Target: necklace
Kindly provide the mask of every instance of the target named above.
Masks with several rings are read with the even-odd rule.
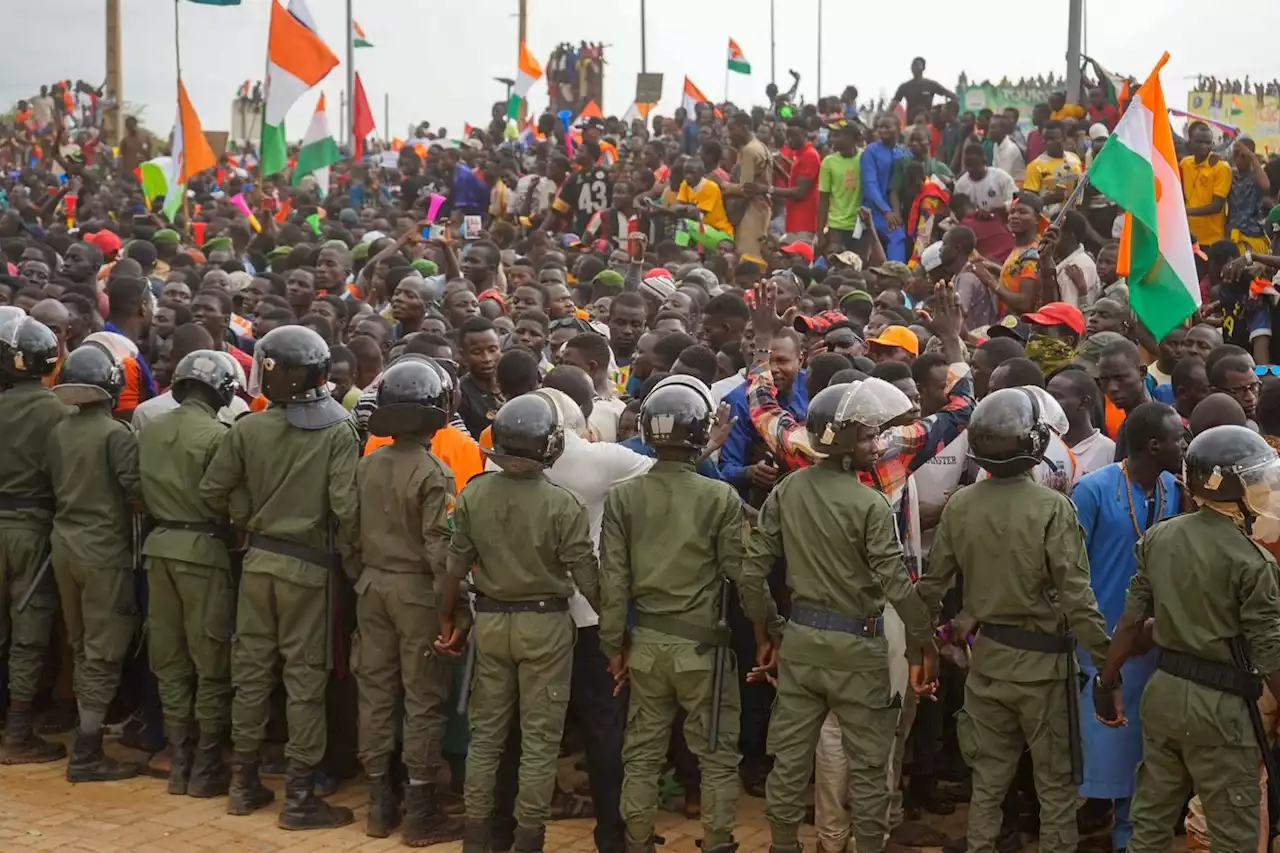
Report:
[[[1127,460],[1122,460],[1121,469],[1124,476],[1126,488],[1126,495],[1130,517],[1137,538],[1141,539],[1145,532],[1143,527],[1139,524],[1132,497],[1132,484],[1127,465]],[[1163,514],[1163,492],[1158,478],[1155,485],[1156,503],[1155,521],[1159,521]]]

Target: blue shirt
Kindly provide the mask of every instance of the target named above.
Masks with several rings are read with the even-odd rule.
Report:
[[[747,468],[750,449],[753,441],[761,440],[751,421],[749,404],[747,396],[748,384],[744,383],[724,397],[724,402],[729,403],[731,419],[737,420],[720,452],[719,466],[720,478],[735,486],[744,498],[750,483]],[[798,421],[804,421],[807,414],[808,399],[805,384],[805,371],[800,369],[787,395],[777,394],[777,403]]]
[[[488,209],[490,198],[490,188],[475,175],[471,168],[460,161],[455,168],[451,200],[453,210],[468,215],[483,215]]]
[[[620,446],[624,447],[638,454],[651,458],[656,458],[656,451],[638,435],[619,442]],[[696,471],[705,477],[718,480],[719,474],[715,465],[707,458],[698,462]]]
[[[861,176],[863,196],[877,218],[881,219],[890,211],[889,188],[894,162],[906,154],[903,149],[887,146],[878,141],[866,147],[861,158]]]

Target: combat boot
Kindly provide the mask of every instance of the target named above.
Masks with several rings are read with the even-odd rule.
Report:
[[[137,765],[126,762],[120,762],[106,756],[102,748],[103,734],[101,730],[94,734],[85,734],[77,728],[73,746],[66,772],[67,781],[74,783],[123,780],[137,776],[139,771]]]
[[[189,779],[192,770],[193,750],[194,745],[185,726],[171,728],[170,735],[170,742],[172,749],[172,756],[168,784],[168,793],[172,795],[186,795],[188,787]]]
[[[33,713],[30,707],[18,708],[14,706],[18,703],[11,703],[8,711],[2,746],[0,744],[0,764],[7,765],[38,763],[46,763],[59,760],[66,756],[66,748],[62,744],[46,742],[33,732]]]
[[[230,785],[227,814],[242,816],[250,814],[254,811],[267,805],[274,800],[274,793],[261,784],[258,771],[259,766],[256,755],[246,755],[238,753],[233,757],[232,777]]]
[[[462,853],[490,853],[490,829],[487,821],[481,821],[467,819],[465,823]]]
[[[366,827],[366,836],[386,839],[399,824],[402,816],[392,788],[390,774],[384,773],[368,776],[369,800]]]
[[[351,808],[332,806],[314,794],[315,770],[310,767],[301,767],[291,762],[286,774],[285,787],[285,800],[277,825],[284,830],[304,830],[342,827],[353,822],[354,818]]]
[[[534,828],[518,826],[515,831],[513,853],[543,853],[546,831],[544,826]]]
[[[771,844],[769,848],[769,853],[802,853],[804,847],[798,841],[794,844],[788,845]]]
[[[445,816],[439,810],[436,785],[430,783],[408,785],[405,790],[406,815],[401,835],[401,842],[410,847],[425,847],[459,840],[464,837],[464,823],[462,819]]]
[[[739,846],[736,842],[731,841],[726,843],[707,848],[703,848],[705,853],[736,853]]]
[[[197,746],[187,788],[187,795],[199,798],[209,798],[228,794],[230,778],[227,766],[222,758],[222,738],[216,733],[208,734],[201,732]]]

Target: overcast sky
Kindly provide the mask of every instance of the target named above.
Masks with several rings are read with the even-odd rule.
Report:
[[[822,93],[837,95],[846,83],[856,83],[864,97],[890,94],[909,74],[910,57],[921,52],[929,61],[927,75],[952,88],[962,69],[973,79],[1064,72],[1068,0],[1046,0],[1031,7],[1023,0],[914,0],[909,18],[901,4],[829,1],[824,4]],[[390,94],[391,134],[403,135],[411,122],[426,119],[455,133],[465,121],[479,125],[505,90],[493,77],[514,77],[517,55],[517,0],[354,0],[355,17],[375,47],[356,51],[356,61],[382,134],[385,94]],[[1247,19],[1201,0],[1094,0],[1087,23],[1087,51],[1112,70],[1144,78],[1163,49],[1173,55],[1162,76],[1170,105],[1185,106],[1185,94],[1195,74],[1274,76],[1265,52],[1244,44],[1250,33],[1280,29],[1280,3],[1251,5]],[[751,76],[732,75],[727,93],[736,103],[758,103],[770,78],[770,0],[647,0],[648,70],[666,74],[661,112],[678,104],[685,73],[713,100],[724,98],[727,38],[737,39],[753,69]],[[34,94],[41,83],[63,78],[103,81],[105,74],[105,0],[8,2],[6,49],[0,53],[0,106]],[[232,97],[243,80],[263,77],[270,0],[245,0],[236,8],[208,7],[181,0],[181,44],[184,80],[206,130],[229,130]],[[600,41],[606,43],[605,114],[623,114],[634,98],[635,75],[640,69],[640,0],[529,0],[528,42],[544,65],[558,41]],[[125,101],[144,106],[143,123],[163,135],[171,128],[175,111],[174,3],[169,0],[123,0]],[[790,67],[802,74],[801,93],[810,101],[817,95],[817,0],[783,0],[777,3],[776,52],[780,84]],[[345,0],[308,0],[322,36],[343,61]],[[331,124],[337,134],[339,93],[346,81],[341,65],[324,82]],[[314,92],[297,103],[289,117],[289,136],[301,137],[316,101]],[[540,111],[548,99],[544,82],[532,93],[531,106]]]

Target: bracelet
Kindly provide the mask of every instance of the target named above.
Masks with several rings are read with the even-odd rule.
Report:
[[[1095,690],[1106,693],[1114,692],[1117,688],[1122,686],[1122,677],[1118,672],[1113,683],[1109,685],[1105,684],[1101,681],[1101,673],[1095,675],[1094,680]]]

